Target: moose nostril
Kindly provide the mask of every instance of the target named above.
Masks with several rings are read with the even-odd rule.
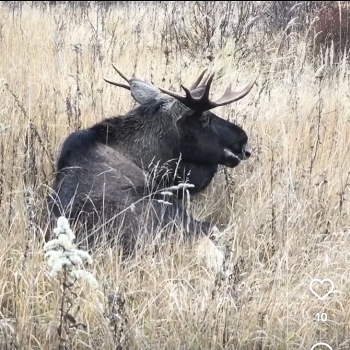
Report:
[[[246,145],[243,145],[242,150],[242,152],[245,158],[249,158],[251,155],[252,154],[251,149],[248,144],[244,144]]]

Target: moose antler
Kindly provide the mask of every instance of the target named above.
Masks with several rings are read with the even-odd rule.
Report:
[[[207,70],[206,68],[200,75],[195,82],[191,85],[190,90],[193,90],[205,83],[205,81],[208,79],[201,79],[203,78],[205,73]]]
[[[130,91],[132,96],[137,103],[142,104],[147,103],[147,101],[151,99],[156,97],[159,93],[159,91],[153,84],[146,81],[141,80],[137,78],[133,78],[129,79],[122,73],[112,64],[112,66],[123,79],[128,82],[128,85],[108,80],[104,78],[105,81],[113,85],[124,88]]]
[[[245,86],[241,91],[231,91],[231,84],[227,87],[222,97],[215,101],[209,100],[209,95],[214,73],[205,78],[204,75],[208,69],[205,69],[191,86],[189,90],[181,84],[181,88],[185,91],[185,97],[175,92],[163,88],[159,88],[160,91],[173,97],[195,112],[203,112],[217,107],[226,105],[236,101],[242,98],[248,94],[256,82],[256,78]],[[112,64],[112,66],[116,71],[129,85],[115,82],[104,78],[105,81],[113,85],[124,88],[131,91],[131,86],[133,82],[144,83],[148,84],[154,88],[152,85],[136,78],[128,79]],[[138,94],[134,87],[132,94],[138,102],[142,98],[142,94]],[[194,96],[201,93],[200,97]]]
[[[105,81],[113,85],[124,88],[128,90],[130,90],[130,86],[126,85],[124,84],[111,81],[104,78],[103,78]],[[129,85],[131,84],[132,79],[129,80],[112,64],[112,66],[123,79],[128,82]]]
[[[215,101],[211,101],[209,98],[210,89],[214,75],[214,73],[210,75],[207,79],[202,79],[206,70],[205,70],[191,87],[192,92],[181,84],[181,88],[185,91],[185,97],[179,94],[172,91],[161,88],[159,88],[162,92],[169,95],[173,97],[182,103],[187,107],[197,112],[203,112],[217,107],[226,105],[236,101],[242,98],[248,94],[256,82],[256,78],[245,86],[241,91],[231,91],[231,84],[227,87],[222,97]],[[204,90],[201,96],[197,97],[193,96],[193,91],[201,88]]]

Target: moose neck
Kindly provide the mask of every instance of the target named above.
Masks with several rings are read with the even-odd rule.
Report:
[[[98,134],[98,142],[106,144],[115,149],[121,151],[129,157],[134,163],[143,168],[147,168],[152,164],[163,163],[171,159],[177,158],[180,155],[178,151],[179,137],[177,129],[175,125],[174,118],[171,114],[161,111],[162,104],[155,102],[146,107],[140,106],[123,116],[114,117],[106,119],[91,128]]]
[[[153,178],[151,186],[172,186],[182,182],[187,178],[187,181],[194,186],[190,189],[190,194],[195,194],[203,190],[210,182],[217,171],[217,164],[198,164],[180,159],[180,137],[178,129],[175,124],[176,120],[183,111],[180,104],[170,105],[171,113],[160,103],[156,103],[147,105],[147,107],[141,106],[133,110],[124,116],[113,117],[102,121],[89,130],[95,133],[94,139],[99,143],[105,144],[127,156],[132,161],[147,172],[151,179]],[[180,192],[179,198],[183,197]],[[167,166],[162,166],[165,162]]]

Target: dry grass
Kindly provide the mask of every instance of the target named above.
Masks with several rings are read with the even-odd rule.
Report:
[[[74,128],[88,126],[106,116],[126,112],[134,104],[128,93],[104,83],[103,77],[116,77],[110,63],[116,64],[128,76],[134,73],[164,87],[179,86],[179,77],[188,85],[208,63],[218,74],[214,90],[219,91],[233,77],[242,86],[252,75],[259,74],[257,87],[243,100],[229,107],[220,108],[216,112],[237,121],[249,133],[254,154],[253,158],[233,171],[226,171],[193,205],[199,217],[213,217],[234,227],[226,234],[233,250],[229,262],[232,278],[221,285],[197,258],[195,246],[166,247],[154,257],[145,251],[122,270],[117,252],[111,248],[95,255],[92,270],[101,287],[92,291],[85,283],[76,286],[75,308],[77,321],[85,324],[86,328],[71,335],[73,349],[308,349],[315,343],[325,341],[335,349],[349,349],[350,248],[350,120],[349,69],[345,62],[338,65],[327,64],[323,79],[314,76],[323,58],[310,62],[303,39],[290,37],[289,48],[283,48],[281,36],[270,42],[258,31],[252,32],[246,47],[250,50],[245,60],[234,58],[235,43],[229,39],[225,48],[211,49],[212,61],[204,58],[208,53],[168,51],[164,49],[165,15],[151,6],[135,5],[124,9],[113,9],[105,15],[93,9],[83,13],[56,8],[50,12],[25,6],[20,12],[0,8],[0,77],[2,81],[0,107],[0,305],[0,349],[57,349],[59,341],[57,335],[61,294],[59,282],[49,277],[41,239],[33,239],[33,234],[44,235],[45,224],[39,221],[46,192],[52,178],[52,168],[61,142]],[[335,291],[323,301],[316,299],[308,289],[312,278],[332,278]],[[115,332],[112,322],[105,317],[109,307],[107,297],[111,290],[125,299],[124,308],[120,302]],[[318,311],[329,315],[326,323],[315,321]]]

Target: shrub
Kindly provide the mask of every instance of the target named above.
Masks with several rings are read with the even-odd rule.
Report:
[[[349,16],[350,18],[350,7],[347,2],[340,2],[326,1],[321,9],[316,13],[313,33],[314,35],[314,48],[316,52],[325,52],[326,49],[330,49],[333,45],[334,54],[338,57],[344,53],[348,52],[350,33]]]

